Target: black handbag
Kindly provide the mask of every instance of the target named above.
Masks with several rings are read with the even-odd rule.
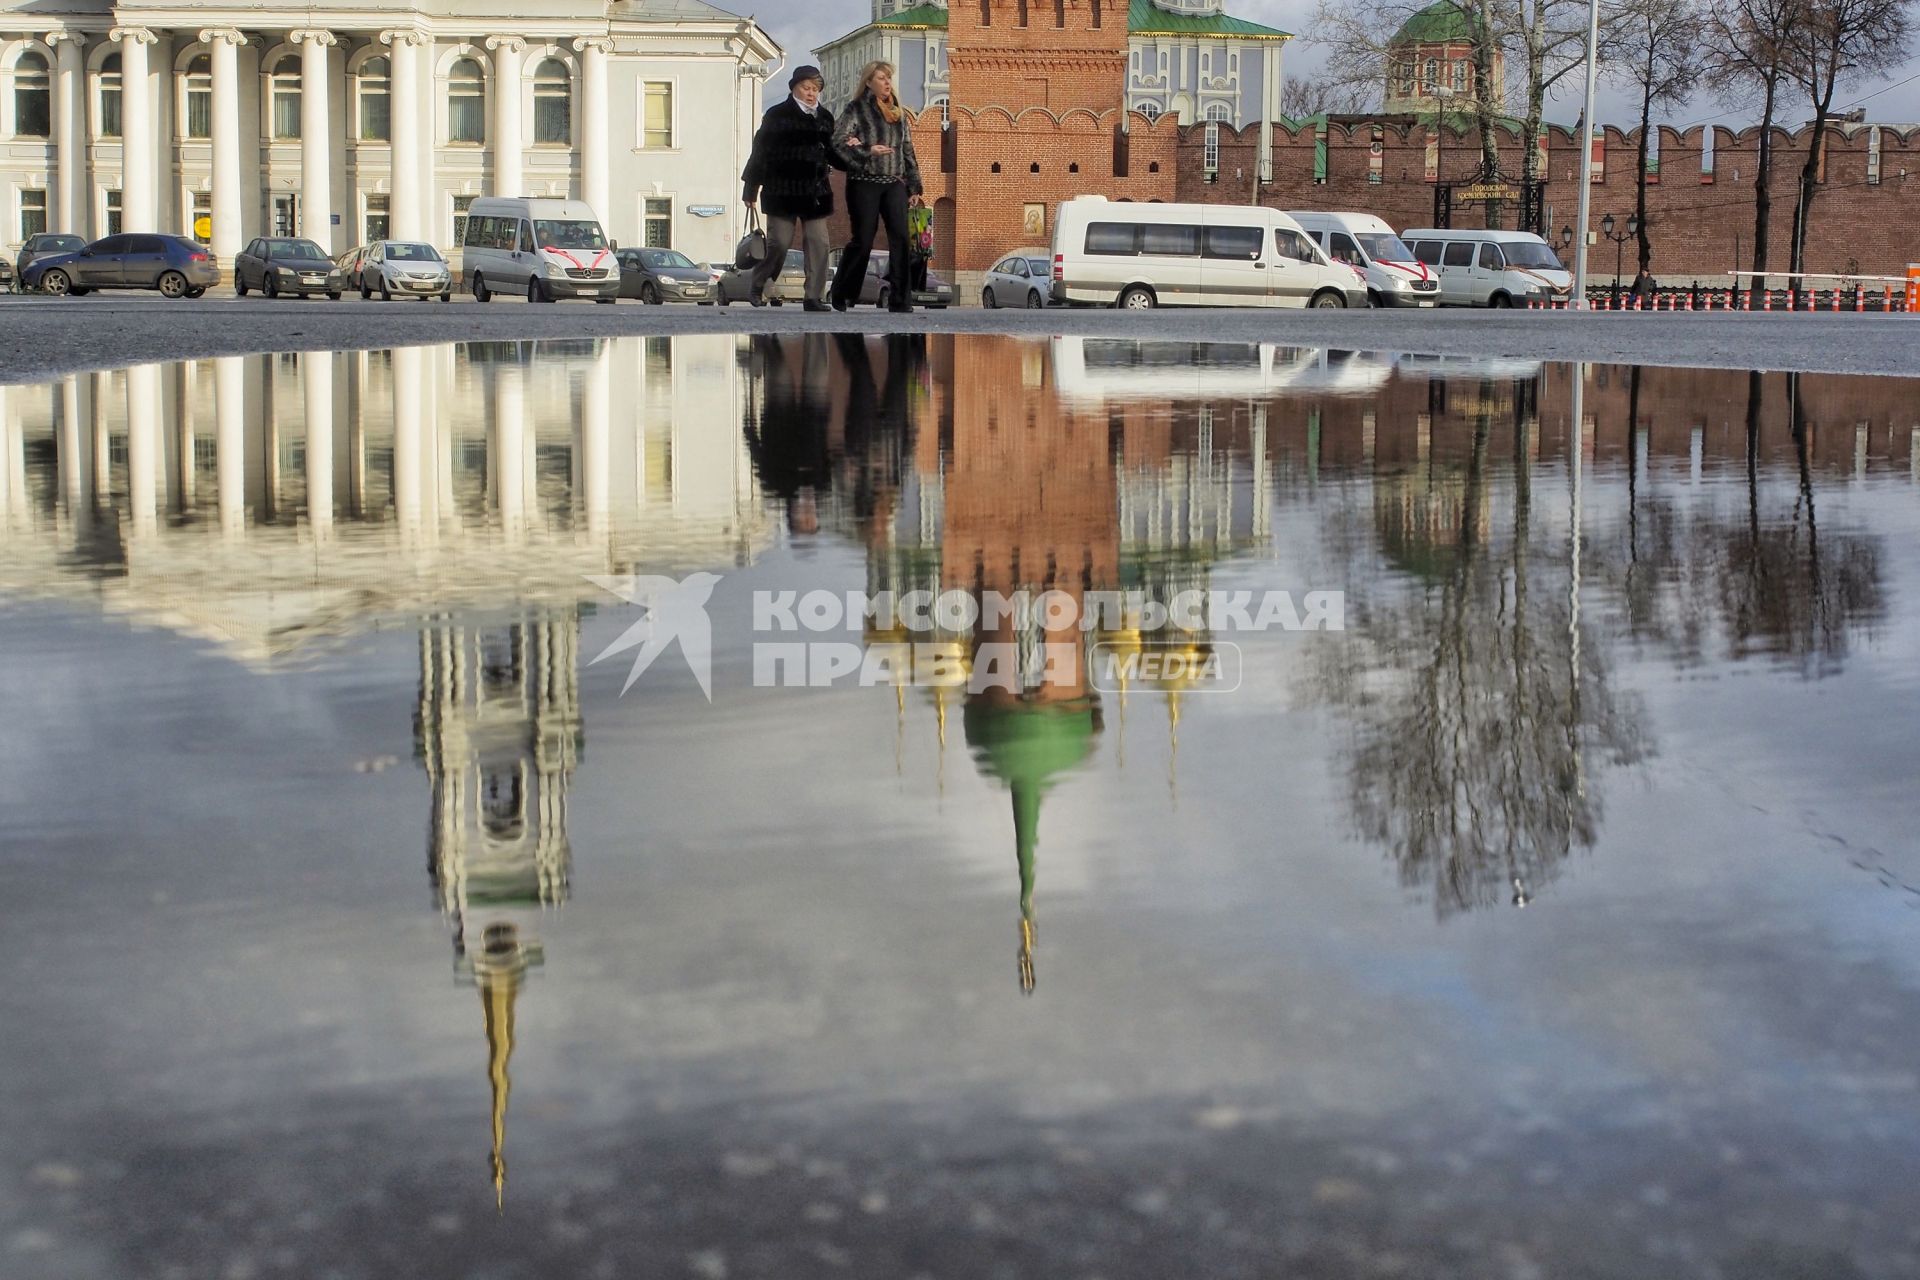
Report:
[[[737,244],[733,263],[738,270],[749,270],[764,262],[768,255],[767,237],[760,225],[757,209],[749,207],[746,233]]]

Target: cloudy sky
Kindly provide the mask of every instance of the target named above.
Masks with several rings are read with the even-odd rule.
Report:
[[[774,13],[762,14],[762,23],[789,51],[788,67],[810,58],[813,48],[854,29],[871,16],[871,0],[783,0]],[[1887,81],[1865,85],[1840,99],[1843,104],[1883,89],[1865,103],[1871,120],[1912,122],[1920,118],[1920,59],[1914,60]],[[1235,15],[1293,32],[1305,32],[1314,9],[1314,0],[1229,0],[1228,10]],[[1749,117],[1744,111],[1729,112],[1725,105],[1703,96],[1666,114],[1667,122],[1680,125],[1704,122],[1735,124]],[[1597,116],[1625,123],[1634,113],[1629,94],[1602,81]],[[1285,67],[1288,75],[1312,74],[1322,60],[1322,52],[1303,38],[1289,46]],[[1564,95],[1549,107],[1549,118],[1571,125],[1578,118],[1578,77],[1568,79]],[[752,0],[720,0],[724,7],[752,9]]]

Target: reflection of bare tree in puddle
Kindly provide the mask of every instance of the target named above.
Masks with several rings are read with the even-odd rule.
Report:
[[[1811,458],[1813,428],[1798,376],[1786,375],[1794,442],[1795,492],[1789,507],[1776,490],[1769,502],[1761,461],[1761,427],[1767,395],[1766,375],[1750,373],[1746,413],[1746,514],[1738,523],[1719,518],[1709,503],[1682,503],[1643,490],[1638,446],[1628,449],[1629,509],[1626,546],[1603,550],[1591,570],[1610,579],[1624,602],[1629,635],[1684,661],[1702,661],[1718,649],[1731,662],[1767,656],[1815,678],[1840,673],[1857,632],[1885,617],[1886,604],[1880,539],[1870,536],[1820,531]],[[1637,424],[1636,396],[1630,399],[1630,417]],[[1636,392],[1640,370],[1632,373]]]
[[[1601,644],[1577,619],[1567,554],[1536,545],[1525,397],[1516,397],[1512,528],[1503,538],[1490,519],[1489,415],[1481,411],[1464,467],[1433,464],[1420,471],[1376,477],[1376,517],[1389,552],[1425,579],[1424,586],[1349,603],[1348,632],[1316,672],[1323,694],[1348,717],[1353,737],[1347,764],[1354,818],[1361,835],[1388,848],[1405,885],[1430,896],[1441,916],[1503,901],[1520,905],[1555,876],[1573,848],[1593,845],[1602,805],[1591,778],[1593,766],[1635,761],[1646,752],[1642,713],[1633,699],[1613,689]],[[1409,509],[1428,513],[1423,527],[1400,518]]]

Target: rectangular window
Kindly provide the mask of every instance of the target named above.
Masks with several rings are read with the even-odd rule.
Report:
[[[20,194],[19,236],[22,240],[47,231],[47,191],[43,189],[23,189]]]
[[[301,92],[298,86],[284,87],[277,79],[272,95],[272,137],[277,140],[289,140],[301,138]]]
[[[1210,174],[1217,173],[1219,166],[1220,147],[1219,126],[1217,122],[1209,122],[1205,125],[1203,148],[1203,171]]]
[[[479,93],[455,93],[448,98],[448,142],[459,144],[480,144],[485,139],[485,98]]]
[[[1866,181],[1868,185],[1879,185],[1881,181],[1881,130],[1879,126],[1869,126],[1868,135]]]
[[[670,149],[674,144],[674,85],[667,81],[649,81],[642,84],[641,147],[649,149]]]
[[[1416,261],[1429,266],[1439,265],[1442,246],[1441,242],[1415,241],[1409,246],[1414,255]]]
[[[1113,223],[1090,223],[1087,229],[1084,251],[1090,255],[1119,256],[1133,256],[1139,252],[1139,228],[1136,224]]]
[[[1442,260],[1444,266],[1458,267],[1471,266],[1474,254],[1474,246],[1470,243],[1454,242],[1446,245]]]
[[[471,195],[454,195],[452,199],[453,221],[453,229],[452,244],[466,244],[466,228],[469,222],[468,211],[476,197]]]
[[[22,57],[15,71],[15,135],[23,137],[46,137],[50,135],[51,112],[51,90],[45,62],[36,55],[30,54]]]
[[[385,193],[368,193],[365,198],[364,231],[363,244],[385,239],[389,236],[390,218],[390,196]]]
[[[535,100],[534,127],[534,140],[536,144],[565,145],[571,143],[570,92],[555,93],[537,93]]]
[[[1190,257],[1199,256],[1201,227],[1190,225],[1165,225],[1143,224],[1141,228],[1141,253],[1145,255]]]
[[[1264,236],[1263,228],[1249,226],[1215,226],[1206,228],[1204,258],[1237,261],[1255,261],[1259,259]]]
[[[104,193],[104,226],[107,235],[119,235],[122,230],[122,192],[118,189],[106,189]]]
[[[103,83],[98,93],[99,109],[99,133],[102,138],[119,138],[122,134],[122,94],[116,73],[112,84]]]
[[[644,201],[644,246],[651,248],[671,248],[673,219],[671,198],[648,197]]]

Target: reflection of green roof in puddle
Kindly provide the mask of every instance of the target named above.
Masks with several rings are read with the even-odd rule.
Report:
[[[1090,752],[1098,727],[1090,701],[1063,705],[1025,705],[1004,707],[975,704],[965,708],[963,719],[966,738],[982,771],[1014,787],[1050,785],[1053,778],[1079,764]]]

